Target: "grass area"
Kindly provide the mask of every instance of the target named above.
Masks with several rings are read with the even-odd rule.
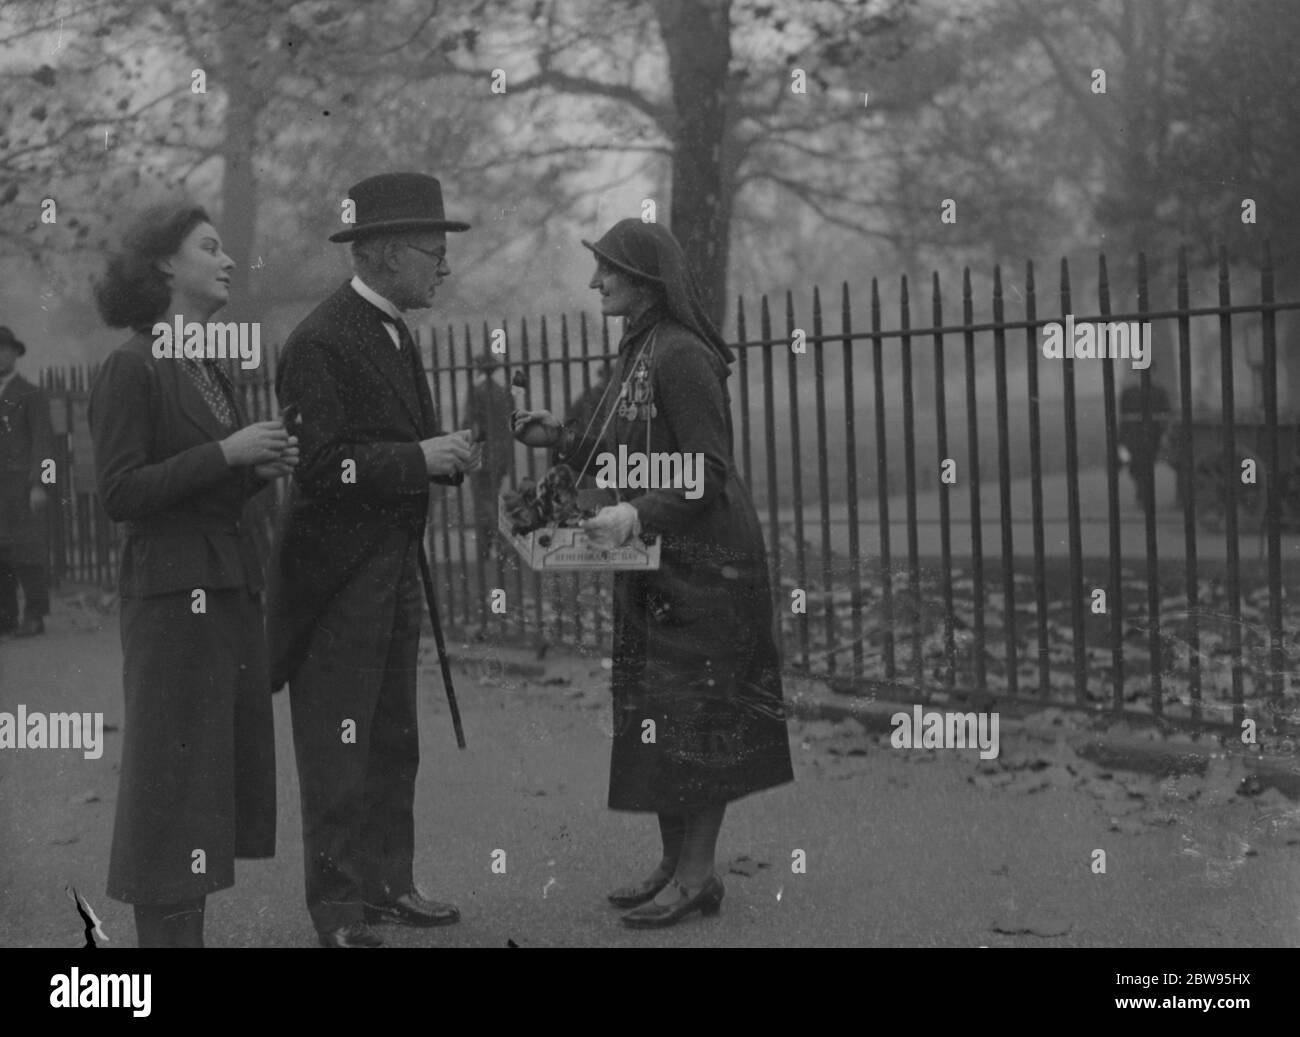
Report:
[[[1197,580],[1197,608],[1190,610],[1181,566],[1169,562],[1158,569],[1156,621],[1149,615],[1146,567],[1122,565],[1119,600],[1110,588],[1109,562],[1090,558],[1083,566],[1082,582],[1085,707],[1110,707],[1115,694],[1113,613],[1118,608],[1123,680],[1122,700],[1126,709],[1151,710],[1154,680],[1149,631],[1159,629],[1158,668],[1164,712],[1171,717],[1191,717],[1194,667],[1199,670],[1201,707],[1206,720],[1225,722],[1232,720],[1233,629],[1240,631],[1243,698],[1247,715],[1271,723],[1274,712],[1300,722],[1300,642],[1289,606],[1300,592],[1300,575],[1288,571],[1283,584],[1283,698],[1274,703],[1269,656],[1268,593],[1263,566],[1243,566],[1238,622],[1231,617],[1226,580],[1207,571]],[[910,588],[906,563],[892,566],[892,604],[886,608],[884,580],[879,570],[864,566],[860,587],[863,667],[852,674],[855,629],[847,559],[840,558],[830,594],[810,590],[808,616],[781,615],[783,645],[788,660],[816,675],[849,675],[864,682],[887,681],[921,695],[947,687],[949,664],[945,634],[945,575],[935,559],[920,564],[916,591]],[[1011,694],[1012,650],[1018,696],[1037,697],[1045,675],[1049,703],[1077,706],[1074,669],[1075,645],[1068,559],[1051,558],[1044,565],[1046,651],[1040,673],[1038,585],[1030,563],[1016,564],[1009,605],[1000,566],[985,566],[980,601],[969,558],[956,561],[952,575],[954,655],[951,685],[996,696]],[[1092,590],[1106,589],[1105,612],[1093,612]],[[892,679],[886,668],[886,643],[892,633],[895,663]],[[976,610],[983,618],[984,643],[976,644]],[[981,652],[985,675],[982,683],[977,674]],[[795,581],[783,580],[787,600]]]
[[[921,698],[947,687],[945,575],[935,559],[921,561],[917,591],[910,590],[906,562],[892,567],[892,607],[886,607],[882,574],[865,559],[861,566],[861,669],[853,671],[855,635],[849,558],[836,557],[829,594],[815,584],[807,585],[807,614],[795,616],[790,609],[794,578],[783,578],[778,616],[785,667],[793,673],[851,679],[864,687],[879,681]],[[1158,571],[1159,670],[1164,713],[1171,718],[1191,717],[1193,659],[1199,668],[1204,720],[1224,723],[1232,721],[1232,628],[1240,629],[1243,696],[1247,714],[1266,726],[1275,714],[1300,723],[1300,641],[1290,606],[1300,596],[1300,574],[1288,570],[1283,583],[1283,697],[1274,703],[1269,665],[1268,594],[1264,567],[1243,566],[1239,625],[1231,619],[1225,579],[1208,571],[1200,575],[1196,616],[1188,609],[1183,570],[1167,562]],[[1000,566],[985,566],[982,603],[976,600],[974,573],[967,558],[955,563],[952,578],[955,657],[951,684],[997,697],[1011,693],[1007,618],[1014,614],[1014,654],[1019,696],[1034,698],[1040,693],[1037,586],[1030,562],[1017,563],[1010,608],[1007,604]],[[546,576],[537,599],[531,572],[524,575],[524,602],[509,607],[522,622],[521,636],[608,651],[611,577],[594,574]],[[1090,559],[1083,565],[1086,708],[1109,708],[1114,698],[1111,612],[1117,605],[1106,560]],[[1119,597],[1125,709],[1150,711],[1154,688],[1145,567],[1124,565]],[[1061,592],[1070,586],[1068,559],[1050,558],[1044,565],[1047,703],[1075,708],[1074,641],[1070,600]],[[468,623],[458,564],[448,572],[455,594],[444,609],[464,632],[481,630],[475,571],[471,565]],[[1091,589],[1108,588],[1107,613],[1092,612]],[[792,571],[793,535],[788,531],[782,543],[784,573]],[[895,664],[892,678],[886,669],[885,648],[888,634],[893,636]],[[984,620],[984,644],[975,641],[977,607]],[[979,685],[977,662],[982,651],[986,679]],[[515,580],[505,582],[509,598],[515,598]],[[1198,641],[1193,651],[1193,617]]]

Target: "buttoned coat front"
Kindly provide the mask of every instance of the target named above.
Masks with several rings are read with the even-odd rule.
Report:
[[[633,451],[698,459],[699,486],[623,489],[620,495],[636,509],[643,531],[663,536],[659,570],[619,572],[614,576],[613,721],[609,802],[611,809],[664,812],[718,805],[792,780],[778,648],[775,640],[767,556],[757,513],[734,462],[726,366],[709,344],[657,307],[628,327],[619,350],[620,379],[610,387],[619,397],[607,430],[583,438],[563,459],[578,471],[604,452]]]
[[[89,414],[100,500],[110,517],[122,524],[120,578],[125,706],[121,771],[108,885],[109,896],[132,904],[166,904],[194,898],[233,885],[235,857],[266,857],[274,854],[276,813],[274,739],[261,592],[263,581],[255,540],[244,512],[249,498],[266,484],[247,467],[230,468],[219,443],[232,431],[220,422],[178,360],[153,358],[151,337],[141,332],[111,354],[100,368],[90,393]],[[234,400],[236,426],[246,420]]]
[[[405,554],[389,534],[398,530],[416,538],[422,536],[427,514],[430,478],[419,441],[439,434],[431,395],[417,356],[395,349],[380,311],[345,283],[297,326],[284,347],[276,377],[276,392],[282,409],[296,404],[300,411],[300,460],[279,526],[270,579],[270,632],[273,688],[283,687],[302,663],[312,635],[327,609],[351,610],[355,601],[395,600]],[[445,485],[459,485],[464,476],[433,478]],[[352,579],[364,571],[362,586]]]

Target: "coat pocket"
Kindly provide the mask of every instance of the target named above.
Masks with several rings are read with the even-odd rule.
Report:
[[[144,597],[200,589],[223,589],[245,585],[244,561],[240,553],[240,542],[237,536],[179,531],[172,533],[128,537],[123,548],[120,587],[123,597]]]
[[[733,683],[746,643],[745,625],[739,612],[735,591],[722,580],[687,578],[656,582],[647,597],[647,669],[652,681],[661,679],[679,687],[685,686],[705,695],[725,695]]]

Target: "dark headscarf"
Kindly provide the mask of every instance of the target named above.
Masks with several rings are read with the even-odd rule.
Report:
[[[677,241],[669,231],[656,223],[647,223],[634,217],[617,222],[596,244],[583,240],[583,244],[609,265],[623,272],[659,286],[663,290],[666,313],[705,341],[728,366],[734,361],[734,355],[707,315],[701,302],[698,284]]]

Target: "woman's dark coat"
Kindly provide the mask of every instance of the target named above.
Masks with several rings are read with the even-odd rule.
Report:
[[[261,594],[262,578],[255,542],[243,515],[247,499],[265,484],[247,468],[229,468],[218,441],[229,434],[177,360],[153,358],[150,337],[139,333],[107,358],[92,388],[89,411],[100,499],[111,518],[123,524],[120,579],[126,708],[123,753],[108,894],[129,903],[169,903],[200,896],[233,884],[233,858],[272,856],[275,842],[274,740]],[[246,422],[236,403],[237,426]]]
[[[577,472],[595,454],[624,445],[630,450],[703,454],[702,496],[692,501],[682,489],[620,490],[636,508],[644,532],[663,534],[660,570],[615,574],[613,698],[614,712],[609,807],[637,811],[667,811],[722,803],[792,780],[778,651],[774,638],[767,558],[757,513],[735,467],[726,366],[716,351],[658,307],[630,326],[619,349],[621,379],[610,391],[640,386],[636,416],[614,416],[603,441],[590,437],[564,457]],[[647,720],[654,720],[654,741],[649,741]]]

